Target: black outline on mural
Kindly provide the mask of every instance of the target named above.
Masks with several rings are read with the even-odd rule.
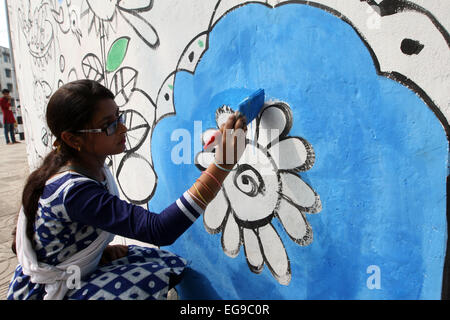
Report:
[[[427,16],[442,35],[450,48],[450,34],[440,22],[427,10],[419,5],[406,0],[385,0],[378,4],[373,0],[360,0],[361,2],[365,2],[378,10],[374,10],[381,15],[381,17],[385,16],[392,15],[405,11],[416,11]]]
[[[67,78],[67,82],[69,82],[74,81],[79,79],[78,76],[78,75],[77,71],[75,67],[74,67],[69,70]]]
[[[153,7],[153,0],[150,1],[150,4],[145,7],[141,8],[131,9],[127,9],[122,7],[117,3],[114,5],[115,7],[113,14],[110,19],[103,19],[99,18],[87,0],[82,1],[87,4],[88,8],[81,7],[85,10],[81,13],[81,17],[87,16],[90,10],[94,16],[90,22],[90,25],[88,29],[88,33],[90,33],[94,24],[96,30],[97,36],[100,32],[100,38],[102,38],[102,35],[108,37],[105,27],[105,21],[110,22],[109,26],[112,27],[111,22],[116,19],[119,13],[127,23],[134,31],[139,38],[149,47],[153,49],[157,49],[160,44],[160,39],[158,33],[154,27],[143,17],[139,13],[150,11]],[[131,15],[138,19],[142,22],[147,25],[148,29],[146,31],[150,29],[153,33],[156,39],[155,43],[151,43],[135,25],[128,19],[124,13]],[[96,19],[100,20],[99,27],[98,31],[97,28]]]
[[[65,58],[63,54],[61,54],[59,60],[59,65],[61,74],[62,73],[64,73],[65,69]]]
[[[132,203],[137,204],[139,205],[148,204],[149,201],[153,196],[156,190],[158,177],[156,172],[154,169],[153,165],[144,157],[138,153],[134,152],[129,152],[131,153],[125,153],[125,154],[120,161],[116,171],[116,179],[120,189],[124,195],[127,199],[129,201]],[[155,183],[149,195],[143,199],[139,200],[133,199],[128,196],[124,191],[122,188],[119,177],[123,167],[126,161],[131,158],[136,158],[142,160],[150,167],[153,172],[155,176]],[[139,169],[144,170],[142,167]]]
[[[128,153],[132,153],[138,150],[142,145],[145,141],[151,128],[151,126],[143,116],[142,114],[137,111],[132,109],[128,109],[123,112],[126,113],[126,121],[127,133],[126,140],[128,144],[128,147],[125,152]],[[130,132],[140,129],[145,129],[143,134],[136,138],[132,137],[139,141],[132,146],[130,139]],[[145,123],[133,126],[133,115],[138,117]]]
[[[55,7],[51,8],[50,11],[55,21],[59,26],[60,30],[65,34],[68,34],[70,30],[76,38],[79,44],[81,44],[81,39],[83,36],[81,31],[78,25],[79,21],[79,17],[76,11],[70,8],[71,6],[70,1],[66,1],[67,11],[62,4],[58,5],[60,11],[57,11]]]
[[[31,34],[30,30],[35,26],[34,22],[36,21],[35,17],[43,10],[45,6],[51,6],[46,2],[41,2],[39,6],[35,9],[32,16],[26,17],[19,7],[18,14],[19,28],[21,29],[22,33],[25,38],[27,43],[28,51],[33,58],[36,65],[40,68],[45,64],[48,64],[48,59],[51,59],[51,54],[50,50],[55,47],[55,35],[53,27],[50,20],[46,19],[41,22],[45,23],[48,22],[51,28],[51,35],[48,40],[48,42],[43,46],[39,46],[44,49],[37,52],[32,49],[32,42],[30,38]],[[37,28],[42,31],[48,30],[42,26],[38,26]],[[29,15],[31,14],[30,11],[31,7],[29,7]]]
[[[121,107],[128,103],[133,93],[136,86],[138,74],[137,70],[131,67],[126,66],[124,67],[120,67],[114,74],[112,78],[109,86],[108,86],[113,93],[116,99],[120,95],[123,99],[126,102],[117,106]],[[130,90],[130,86],[132,87]]]
[[[160,39],[158,34],[155,28],[146,20],[140,15],[136,12],[134,12],[130,10],[126,10],[120,9],[119,13],[122,17],[132,28],[135,32],[138,37],[148,46],[153,49],[155,49],[159,47],[160,43]],[[130,22],[130,19],[125,16],[124,12],[126,12],[131,15],[135,17],[141,21],[149,27],[153,32],[156,39],[157,40],[152,43],[145,37],[142,34],[137,28],[134,23]]]
[[[90,79],[99,82],[103,82],[104,78],[104,73],[103,66],[101,62],[99,57],[93,53],[87,53],[83,58],[81,62],[82,69],[83,73],[86,78],[86,79]],[[95,75],[91,75],[92,71],[94,71]]]

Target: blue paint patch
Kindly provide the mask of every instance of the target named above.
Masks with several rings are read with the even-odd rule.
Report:
[[[351,26],[321,9],[294,4],[272,9],[254,3],[233,11],[223,18],[211,32],[209,46],[194,75],[184,72],[177,73],[174,96],[177,115],[164,119],[156,126],[152,139],[152,152],[158,183],[155,195],[149,204],[150,209],[159,212],[181,195],[198,177],[199,171],[193,164],[195,155],[202,147],[190,150],[191,164],[175,165],[171,160],[171,149],[181,141],[169,141],[174,129],[183,128],[194,134],[194,121],[202,121],[203,130],[215,126],[214,112],[221,104],[238,102],[255,88],[264,88],[267,96],[287,102],[293,110],[294,123],[289,135],[305,137],[315,149],[316,163],[310,171],[300,174],[320,196],[324,208],[316,215],[306,215],[314,231],[314,242],[306,247],[300,247],[289,239],[278,221],[274,221],[290,259],[292,279],[288,287],[277,283],[265,266],[260,275],[249,272],[243,249],[234,260],[223,253],[220,242],[220,234],[211,235],[206,232],[201,218],[169,249],[192,261],[192,268],[203,275],[201,283],[205,290],[197,290],[194,297],[181,283],[179,291],[182,298],[265,299],[440,299],[447,230],[446,217],[447,138],[442,126],[432,112],[412,91],[393,81],[377,75],[370,54]],[[372,264],[380,268],[381,289],[369,289],[366,282],[372,274],[366,272]]]

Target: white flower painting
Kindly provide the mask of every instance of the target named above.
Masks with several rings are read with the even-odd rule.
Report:
[[[297,173],[311,169],[315,160],[315,155],[312,147],[304,138],[288,136],[293,120],[291,109],[285,102],[267,103],[257,117],[248,125],[247,142],[244,152],[235,169],[226,179],[221,190],[206,209],[204,216],[204,228],[211,234],[222,233],[221,242],[224,253],[233,258],[238,256],[242,244],[250,271],[257,273],[261,273],[265,264],[279,284],[288,285],[291,279],[291,272],[289,258],[280,236],[273,223],[274,219],[278,219],[291,240],[303,247],[313,242],[313,232],[306,215],[320,212],[322,207],[319,195],[306,183],[301,178]],[[197,153],[196,161],[202,170],[206,169],[214,159],[214,151]],[[216,122],[218,128],[234,110],[223,106],[216,111]],[[209,129],[202,135],[204,144],[212,132],[218,129]]]

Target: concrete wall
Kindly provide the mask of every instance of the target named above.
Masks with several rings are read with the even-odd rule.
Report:
[[[308,1],[182,1],[21,0],[8,2],[11,34],[24,116],[30,166],[34,168],[51,147],[53,140],[44,122],[44,111],[49,97],[61,85],[75,79],[88,78],[97,80],[114,91],[118,105],[130,115],[128,151],[108,160],[125,199],[159,212],[180,196],[210,162],[211,154],[203,153],[201,137],[219,125],[222,118],[214,113],[224,104],[234,106],[249,93],[264,87],[268,104],[249,128],[249,145],[237,171],[230,175],[219,195],[208,208],[202,221],[198,221],[169,249],[191,260],[191,269],[180,288],[181,298],[268,299],[438,299],[446,295],[447,276],[444,270],[447,245],[447,195],[450,71],[450,1],[346,1],[330,0]]]

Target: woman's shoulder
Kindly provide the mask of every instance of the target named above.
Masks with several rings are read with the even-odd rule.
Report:
[[[63,171],[65,172],[58,173],[52,176],[46,181],[44,189],[42,194],[41,199],[45,199],[56,196],[64,191],[69,187],[81,183],[90,183],[99,184],[94,180],[82,175],[74,171]]]

